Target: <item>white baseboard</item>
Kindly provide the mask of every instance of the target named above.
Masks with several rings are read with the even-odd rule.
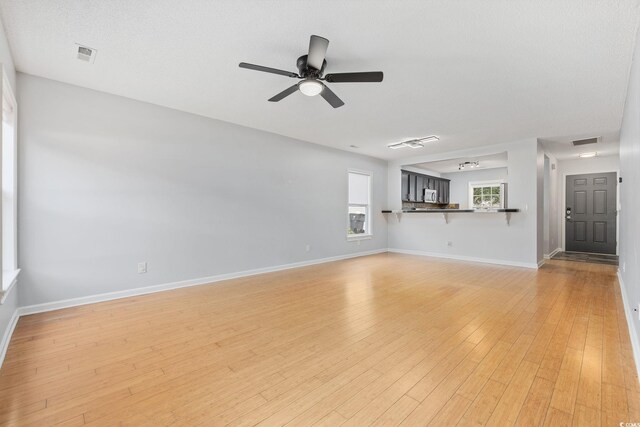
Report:
[[[562,251],[562,248],[558,247],[549,254],[544,255],[545,260],[546,259],[550,259],[558,253]]]
[[[530,268],[537,268],[536,264],[462,256],[406,250],[385,248],[376,250],[360,252],[269,267],[249,270],[163,284],[100,294],[45,303],[21,307],[16,309],[0,343],[0,368],[6,353],[10,339],[20,316],[28,315],[101,302],[181,288],[209,284],[221,281],[296,268],[337,261],[388,252],[427,256],[433,257],[510,266]]]
[[[529,263],[514,261],[495,259],[482,258],[442,253],[411,250],[393,248],[389,248],[387,252],[415,255],[432,257],[449,259],[473,262],[492,264],[537,269],[538,265],[535,263]]]
[[[336,261],[388,252],[386,248],[374,250],[293,263],[276,266],[243,271],[163,284],[126,290],[88,296],[21,307],[16,309],[0,343],[0,367],[1,367],[12,335],[20,316],[28,315],[101,302],[181,288],[209,284],[221,281],[296,268]]]
[[[640,343],[639,339],[632,316],[633,311],[628,301],[625,284],[618,269],[617,275],[620,287],[623,303],[626,318],[633,352],[634,359],[639,380],[640,380]]]
[[[57,301],[21,307],[17,308],[20,316],[39,313],[88,304],[158,292],[187,287],[203,285],[233,279],[251,276],[266,273],[279,271],[335,261],[387,252],[387,248],[375,250],[355,253],[300,262],[243,271],[187,280],[125,290]]]
[[[10,340],[17,324],[18,319],[20,315],[17,308],[15,309],[13,314],[6,329],[3,334],[2,341],[0,341],[0,368],[2,365],[7,352]]]

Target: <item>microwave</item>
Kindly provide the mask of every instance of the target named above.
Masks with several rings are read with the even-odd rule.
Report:
[[[426,203],[438,203],[437,192],[436,190],[428,189],[425,188],[423,191],[423,201]]]

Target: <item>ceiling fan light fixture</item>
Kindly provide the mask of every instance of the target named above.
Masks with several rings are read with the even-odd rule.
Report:
[[[315,96],[319,94],[323,91],[323,84],[318,81],[314,79],[305,79],[298,84],[299,89],[304,95],[309,96]]]

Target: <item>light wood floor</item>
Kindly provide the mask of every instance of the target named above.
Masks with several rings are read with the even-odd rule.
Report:
[[[358,426],[375,425],[524,425],[618,425],[622,422],[640,422],[640,392],[614,266],[552,261],[538,271],[458,262],[394,254],[383,254],[350,260],[23,317],[17,325],[0,377],[0,423],[20,425],[222,425]]]

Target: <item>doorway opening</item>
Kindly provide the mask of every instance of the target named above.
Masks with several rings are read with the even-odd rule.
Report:
[[[617,172],[612,172],[571,175],[567,175],[565,182],[565,209],[564,213],[565,237],[565,253],[578,253],[616,255],[617,251]]]

